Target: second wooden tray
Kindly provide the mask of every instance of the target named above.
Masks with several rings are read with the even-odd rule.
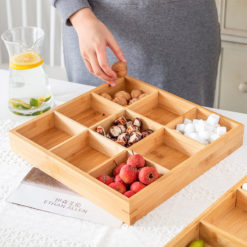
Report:
[[[170,242],[164,247],[188,247],[192,241],[199,239],[205,241],[205,247],[247,247],[247,191],[242,189],[242,185],[247,182],[247,176],[227,192],[216,202],[207,210]]]

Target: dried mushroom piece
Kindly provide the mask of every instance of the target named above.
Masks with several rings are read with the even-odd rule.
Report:
[[[98,126],[96,129],[96,132],[104,136],[106,135],[106,133],[103,127],[102,126]]]
[[[125,125],[127,121],[125,117],[123,116],[121,116],[115,120],[114,123],[115,125],[122,124],[120,125]]]
[[[123,134],[119,135],[116,141],[118,143],[123,146],[126,146],[128,142],[129,138],[129,135],[126,133],[121,133]]]
[[[130,146],[134,144],[135,143],[139,142],[142,138],[142,134],[139,132],[132,132],[129,139],[128,144],[128,146]]]
[[[122,132],[120,127],[118,126],[114,125],[110,127],[109,132],[110,136],[114,138],[117,138]]]
[[[140,118],[135,118],[133,121],[133,125],[138,127],[139,128],[143,127],[142,126],[142,122]]]
[[[153,130],[149,129],[142,131],[142,137],[144,138],[153,133]]]

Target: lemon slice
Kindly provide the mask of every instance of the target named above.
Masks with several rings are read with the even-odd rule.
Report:
[[[40,101],[45,102],[49,101],[51,99],[51,95],[47,95],[45,96],[41,96],[39,99]]]
[[[25,52],[27,53],[22,53],[11,57],[10,62],[10,66],[12,69],[19,70],[24,70],[34,68],[43,64],[43,60],[40,55],[34,52]]]
[[[37,107],[41,106],[43,102],[41,100],[33,98],[31,98],[30,101],[30,105],[36,107]]]
[[[10,105],[14,108],[25,109],[23,110],[30,109],[32,108],[32,106],[26,103],[21,100],[17,99],[10,99],[9,101]]]

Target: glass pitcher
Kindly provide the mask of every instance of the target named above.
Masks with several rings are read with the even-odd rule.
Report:
[[[43,60],[40,55],[40,51],[44,37],[44,32],[42,29],[35,27],[18,27],[4,32],[1,37],[7,48],[9,55],[9,109],[14,113],[18,115],[31,116],[38,115],[49,110],[54,104],[48,79],[43,69]]]

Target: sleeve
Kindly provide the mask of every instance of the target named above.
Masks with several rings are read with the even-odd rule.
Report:
[[[70,26],[72,25],[69,18],[72,15],[79,10],[85,8],[91,8],[89,3],[88,0],[51,0],[53,6],[58,9],[61,14],[64,21],[66,25]]]

